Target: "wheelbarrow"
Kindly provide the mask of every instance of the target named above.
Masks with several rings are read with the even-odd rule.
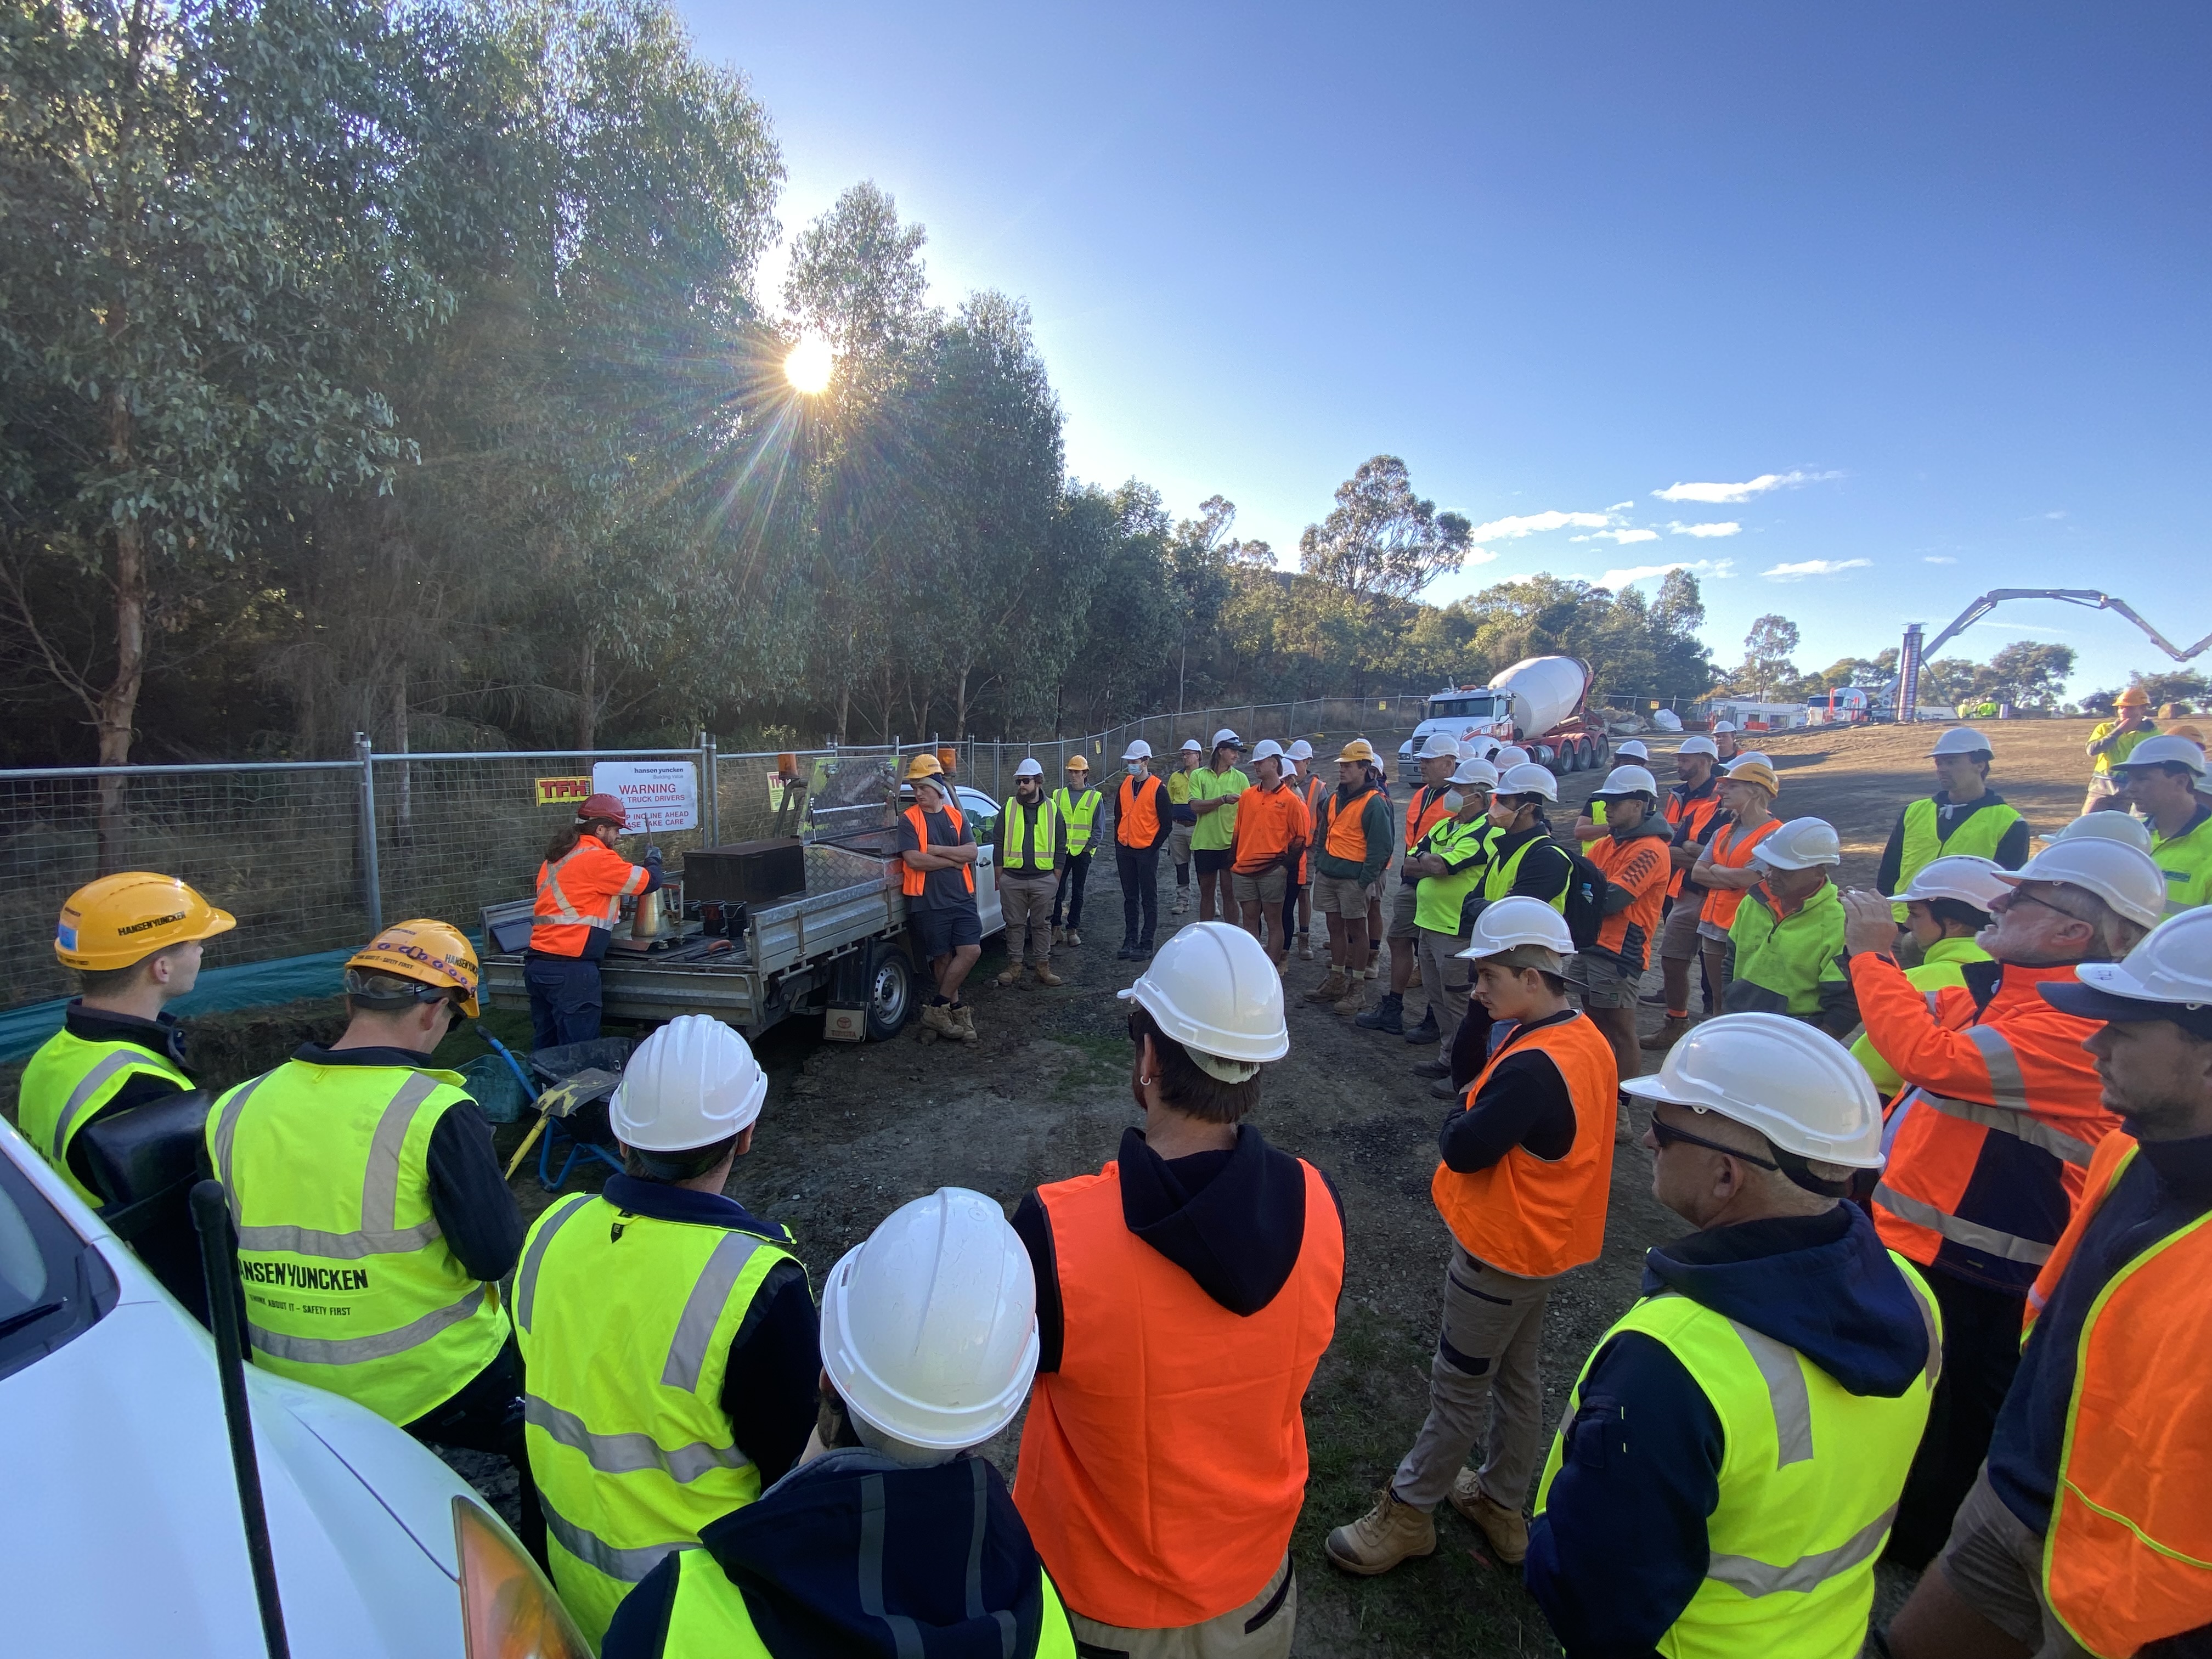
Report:
[[[529,1070],[544,1085],[534,1102],[540,1118],[517,1150],[506,1171],[511,1178],[535,1143],[538,1146],[538,1181],[548,1192],[560,1190],[580,1155],[596,1158],[618,1171],[622,1167],[602,1104],[615,1091],[633,1045],[629,1038],[603,1038],[534,1050],[526,1060]],[[562,1156],[557,1171],[552,1167],[556,1151]]]

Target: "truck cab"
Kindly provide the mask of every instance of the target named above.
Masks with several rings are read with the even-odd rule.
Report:
[[[1507,744],[1513,740],[1511,699],[1509,694],[1486,688],[1446,688],[1428,698],[1424,718],[1399,750],[1401,776],[1409,775],[1413,757],[1431,735],[1441,732],[1456,742],[1488,735]]]

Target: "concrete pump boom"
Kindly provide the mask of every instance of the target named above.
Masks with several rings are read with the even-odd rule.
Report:
[[[1944,643],[1990,612],[1997,604],[2008,600],[2037,599],[2055,599],[2090,608],[2110,610],[2130,620],[2177,662],[2189,661],[2212,646],[2212,633],[2185,649],[2178,648],[2124,601],[2094,590],[2048,590],[2002,589],[1988,592],[1973,601],[1957,618],[1922,648],[1923,660],[1931,659]]]

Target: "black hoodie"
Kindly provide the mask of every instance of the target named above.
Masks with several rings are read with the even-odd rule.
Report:
[[[1044,1606],[1039,1558],[1001,1476],[988,1462],[968,1455],[926,1469],[905,1467],[870,1449],[843,1448],[796,1468],[760,1497],[703,1528],[701,1544],[739,1590],[757,1632],[776,1659],[1028,1659],[1036,1651]],[[659,1659],[664,1651],[679,1559],[672,1554],[622,1601],[602,1646],[601,1659]]]
[[[173,1015],[164,1012],[152,1019],[87,1006],[79,1000],[71,1001],[65,1009],[64,1025],[70,1036],[88,1042],[128,1042],[168,1060],[181,1070],[185,1066],[185,1033]],[[88,1192],[100,1190],[92,1169],[88,1144],[81,1138],[82,1129],[102,1118],[182,1092],[178,1084],[165,1076],[142,1073],[126,1080],[105,1104],[78,1124],[79,1137],[72,1139],[67,1157],[70,1172]]]

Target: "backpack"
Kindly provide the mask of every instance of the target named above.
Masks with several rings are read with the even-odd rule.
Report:
[[[1572,867],[1563,913],[1577,951],[1595,947],[1604,917],[1605,896],[1608,884],[1602,871],[1575,847],[1564,842],[1558,843],[1566,854]]]

